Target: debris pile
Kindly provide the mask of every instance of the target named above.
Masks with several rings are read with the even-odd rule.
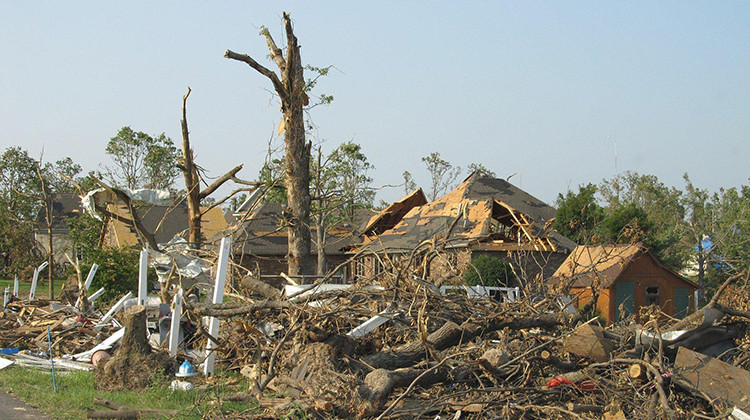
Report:
[[[227,274],[229,242],[222,242],[213,296],[184,295],[177,285],[170,313],[157,298],[123,298],[111,307],[125,327],[111,325],[111,315],[88,320],[71,306],[52,302],[11,300],[0,318],[0,346],[39,350],[51,345],[55,355],[72,354],[68,359],[89,363],[97,351],[120,341],[120,349],[97,370],[97,385],[104,390],[123,382],[127,388],[143,386],[149,378],[132,374],[142,366],[152,366],[154,371],[170,373],[186,359],[209,378],[185,376],[171,385],[174,390],[202,389],[202,383],[225,380],[212,376],[214,359],[217,367],[242,373],[245,391],[222,398],[250,402],[247,413],[256,418],[278,418],[298,409],[315,418],[558,418],[562,419],[743,418],[750,409],[750,345],[748,299],[740,291],[747,289],[748,277],[744,272],[727,280],[706,306],[681,320],[668,317],[653,306],[610,326],[592,314],[593,300],[577,312],[562,304],[559,293],[532,281],[519,289],[481,290],[432,284],[405,269],[346,285],[328,284],[325,277],[311,285],[290,285],[282,291],[248,277],[237,283],[246,287],[224,301],[222,293]],[[153,333],[167,325],[157,341],[146,342],[147,313],[158,313],[148,326]],[[16,362],[46,367],[32,355],[14,356]],[[66,360],[57,357],[53,363],[65,366]],[[169,348],[169,353],[152,351],[159,348]]]
[[[366,283],[328,289],[322,284],[302,300],[281,296],[275,300],[255,295],[244,302],[187,306],[191,314],[220,316],[224,323],[218,340],[218,366],[239,371],[250,380],[247,393],[236,395],[234,399],[257,401],[265,417],[283,416],[294,406],[319,417],[364,418],[587,418],[625,419],[715,417],[741,411],[750,412],[750,357],[747,328],[750,313],[719,304],[723,288],[707,306],[683,321],[671,320],[652,307],[623,324],[600,326],[597,318],[585,319],[581,314],[562,311],[554,298],[537,291],[536,299],[505,302],[459,294],[440,295],[438,287],[426,287],[422,280],[375,288]],[[378,319],[385,322],[361,335],[352,332]],[[729,280],[727,284],[746,279],[743,275]]]
[[[0,315],[0,348],[18,348],[22,350],[41,351],[46,352],[48,347],[48,330],[56,356],[77,354],[90,349],[102,341],[117,330],[112,324],[96,325],[99,319],[90,314],[83,314],[71,306],[45,300],[24,301],[18,300],[11,300]]]

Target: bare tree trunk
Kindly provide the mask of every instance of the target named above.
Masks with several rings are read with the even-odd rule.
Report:
[[[698,304],[702,305],[704,301],[704,292],[703,292],[705,285],[705,270],[704,266],[705,262],[705,257],[703,253],[703,249],[702,238],[698,234],[698,281],[699,285],[698,294]]]
[[[50,219],[48,215],[47,227],[48,235],[48,244],[49,248],[48,257],[48,277],[49,297],[50,301],[54,299],[54,292],[53,271],[54,257],[52,224]],[[51,200],[50,202],[50,208],[51,206]],[[51,211],[47,214],[51,213]]]
[[[303,106],[308,103],[298,42],[293,30],[289,14],[284,12],[283,17],[287,39],[286,58],[276,45],[267,29],[262,32],[266,39],[271,57],[280,69],[281,80],[277,75],[248,56],[227,50],[225,54],[226,58],[245,62],[257,71],[270,79],[281,100],[286,147],[285,162],[286,171],[285,184],[287,195],[287,208],[284,214],[288,224],[288,262],[290,275],[312,274],[310,220],[310,175],[309,171],[310,159],[310,145],[305,139]]]
[[[200,186],[197,168],[194,162],[194,153],[190,146],[188,125],[186,115],[186,102],[191,91],[189,87],[187,93],[183,96],[181,125],[183,141],[182,146],[183,160],[182,164],[183,166],[182,170],[185,182],[187,193],[186,199],[188,208],[189,228],[189,237],[188,241],[190,245],[199,248],[201,240],[201,221],[200,198]]]
[[[318,215],[316,222],[316,240],[317,262],[317,276],[324,276],[326,273],[327,267],[327,260],[325,250],[325,228],[322,215]]]
[[[189,242],[192,247],[196,248],[200,248],[203,240],[201,226],[203,212],[200,206],[201,202],[227,181],[231,180],[237,183],[247,185],[257,186],[257,183],[242,180],[237,178],[236,175],[242,168],[242,164],[236,166],[209,185],[202,191],[200,189],[200,177],[198,171],[198,165],[195,164],[194,157],[194,152],[190,145],[189,134],[186,112],[186,103],[191,91],[190,87],[183,97],[181,126],[183,139],[182,146],[182,156],[181,167],[186,185],[189,225]],[[242,190],[238,190],[213,205],[212,207],[220,204],[233,195]]]

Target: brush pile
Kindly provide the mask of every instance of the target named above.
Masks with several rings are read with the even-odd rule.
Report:
[[[713,418],[750,410],[750,346],[746,329],[750,315],[743,307],[729,306],[724,291],[740,280],[747,280],[744,274],[728,280],[709,304],[681,322],[652,309],[617,325],[598,325],[598,318],[586,319],[579,312],[561,309],[553,296],[545,296],[537,286],[533,300],[477,298],[458,293],[444,295],[423,280],[373,287],[372,283],[356,284],[347,289],[331,290],[317,289],[317,293],[275,299],[250,293],[245,302],[190,306],[193,316],[215,315],[223,318],[219,343],[219,363],[228,369],[239,371],[250,380],[247,393],[235,395],[235,399],[256,401],[261,418],[276,418],[296,409],[319,418],[515,418],[647,419],[660,418]]]

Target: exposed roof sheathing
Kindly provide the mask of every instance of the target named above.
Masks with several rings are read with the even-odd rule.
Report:
[[[169,206],[149,205],[141,205],[137,207],[136,211],[144,226],[149,232],[153,232],[157,243],[164,243],[170,241],[176,234],[185,237],[188,230],[188,210],[185,204]],[[133,227],[115,219],[110,219],[109,223],[107,246],[135,246],[139,244],[138,235]],[[202,235],[206,238],[211,238],[226,229],[227,223],[220,207],[215,207],[203,214],[201,222]],[[113,205],[109,204],[108,210],[124,218],[130,219],[130,215],[125,205]],[[201,211],[207,211],[202,206]]]
[[[402,219],[405,214],[414,207],[421,206],[427,203],[424,193],[420,187],[418,189],[397,201],[370,218],[366,225],[361,230],[363,235],[369,236],[378,234],[391,228]]]
[[[400,200],[387,208],[384,212],[390,210],[389,221],[393,226],[377,235],[371,234],[382,218],[382,213],[372,218],[365,231],[365,244],[375,252],[402,252],[411,250],[423,241],[438,236],[447,237],[447,246],[465,245],[488,239],[493,235],[492,226],[497,220],[505,218],[502,223],[508,226],[515,225],[523,237],[523,242],[532,242],[533,249],[571,251],[576,244],[544,226],[555,216],[555,209],[514,186],[506,181],[475,172],[448,194],[435,201],[418,205],[406,205],[416,192]],[[403,215],[404,208],[410,209]]]

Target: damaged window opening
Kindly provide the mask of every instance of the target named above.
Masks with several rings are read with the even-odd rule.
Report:
[[[659,287],[655,286],[650,286],[652,287],[646,287],[646,305],[660,305],[659,298]]]

